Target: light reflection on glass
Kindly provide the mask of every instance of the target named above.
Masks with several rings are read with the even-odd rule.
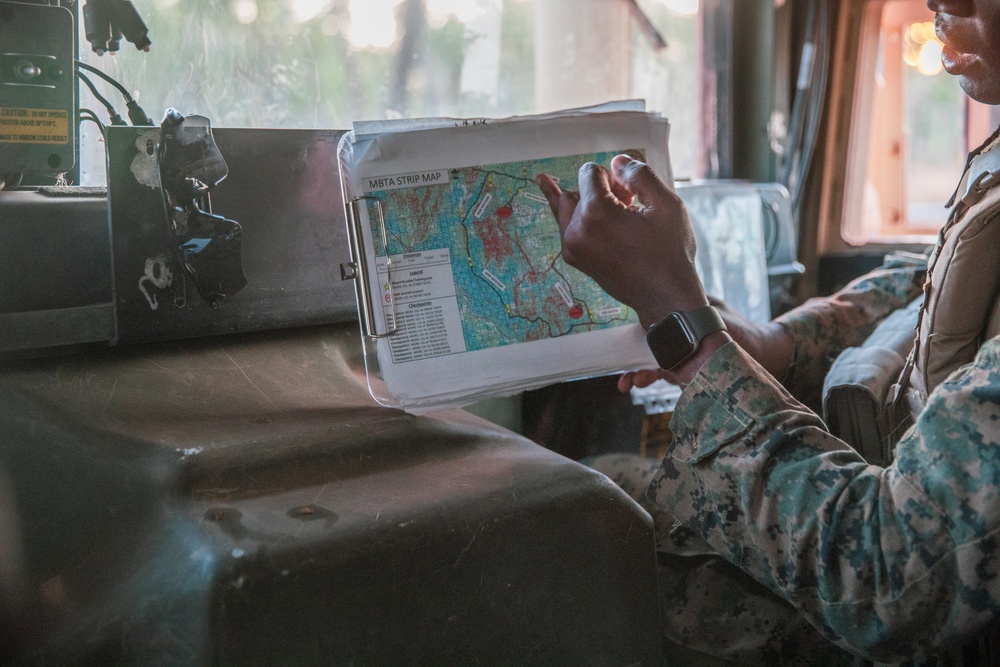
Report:
[[[943,71],[941,56],[943,46],[936,36],[933,21],[911,23],[903,32],[904,42],[903,60],[908,65],[915,68],[922,74],[928,76],[935,76]]]
[[[688,16],[692,16],[697,14],[699,10],[699,0],[661,0],[668,9],[678,14]]]
[[[943,69],[942,58],[942,44],[936,40],[925,43],[921,48],[917,68],[920,73],[929,76],[933,76],[939,74]]]
[[[400,4],[401,0],[350,0],[349,7],[350,26],[347,32],[347,37],[352,47],[356,49],[374,48],[378,49],[390,47],[396,41],[397,27],[395,12],[396,6]]]
[[[333,3],[332,0],[291,0],[290,5],[294,20],[298,22],[306,22],[326,13],[331,7]]]
[[[255,0],[235,0],[232,4],[232,11],[238,22],[245,25],[253,23],[258,18],[258,8]]]

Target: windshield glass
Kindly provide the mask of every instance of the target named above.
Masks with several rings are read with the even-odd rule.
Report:
[[[541,112],[637,97],[672,120],[671,151],[676,177],[694,177],[698,110],[698,0],[304,0],[151,0],[135,4],[149,27],[150,53],[140,53],[124,41],[120,53],[96,56],[81,34],[81,60],[105,71],[125,85],[157,124],[168,107],[209,117],[214,127],[349,128],[354,120],[435,116],[496,117]],[[87,122],[82,129],[82,182],[104,183],[103,151],[96,125]],[[81,104],[107,122],[107,115],[86,89],[81,89]]]

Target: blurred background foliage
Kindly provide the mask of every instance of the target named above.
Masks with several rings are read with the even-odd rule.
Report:
[[[538,59],[538,41],[587,23],[579,4],[570,0],[135,0],[153,42],[150,53],[137,53],[125,42],[120,53],[98,57],[82,42],[81,57],[126,84],[156,123],[168,107],[208,116],[216,127],[349,128],[355,120],[430,116],[499,117],[553,110],[539,106],[536,91],[537,68],[567,66]],[[674,130],[671,148],[675,166],[693,163],[697,110],[697,0],[588,0],[644,14],[668,44],[658,50],[634,18],[626,44],[616,43],[617,35],[581,46],[600,52],[610,48],[630,50],[628,97],[645,98],[649,107],[670,117]],[[622,96],[611,82],[587,80],[587,72],[579,72],[579,89],[591,98],[612,99]],[[566,21],[556,25],[538,25],[539,6],[549,2]],[[100,146],[84,162],[84,172],[100,169]],[[81,105],[104,113],[84,89]],[[561,107],[578,106],[568,95]],[[88,123],[83,132],[97,134]]]

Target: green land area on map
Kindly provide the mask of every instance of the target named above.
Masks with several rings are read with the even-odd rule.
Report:
[[[588,160],[607,166],[616,152],[590,154],[449,170],[449,183],[369,192],[386,202],[386,230],[389,255],[448,248],[467,350],[472,351],[602,329],[637,321],[635,313],[607,295],[595,282],[561,260],[559,228],[535,180],[541,172],[557,178],[564,189],[576,189],[578,168]]]

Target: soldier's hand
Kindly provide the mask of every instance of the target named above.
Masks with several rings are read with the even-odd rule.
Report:
[[[539,176],[539,184],[560,226],[564,261],[594,278],[608,294],[636,310],[642,324],[646,328],[675,310],[690,310],[708,304],[694,265],[695,238],[683,203],[657,176],[648,165],[620,154],[612,162],[610,171],[593,163],[584,164],[579,171],[579,193],[563,191],[547,176]]]

